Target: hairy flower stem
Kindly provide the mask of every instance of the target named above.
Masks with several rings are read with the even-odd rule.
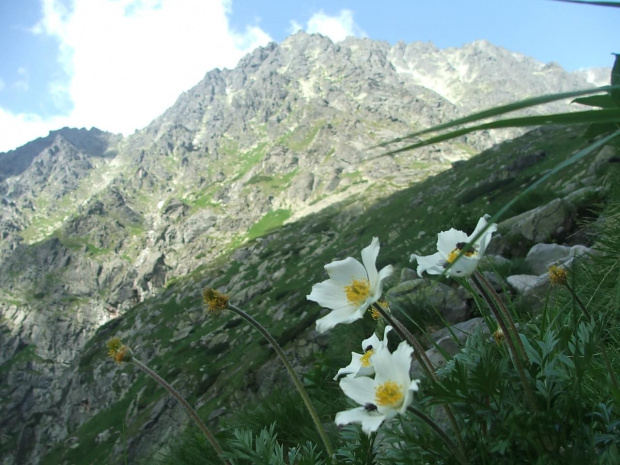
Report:
[[[424,370],[428,377],[432,379],[436,384],[440,382],[433,366],[425,351],[417,340],[399,320],[392,315],[390,311],[378,304],[374,302],[373,307],[395,330],[400,337],[411,345],[414,349],[414,353],[420,365]],[[460,447],[461,455],[465,456],[465,446],[453,412],[449,405],[442,405],[447,416],[456,435]]]
[[[523,360],[527,360],[527,355],[523,344],[519,336],[519,334],[512,317],[509,312],[504,303],[488,281],[480,271],[476,270],[473,275],[473,279],[478,281],[478,288],[483,287],[495,303],[494,308],[498,310],[511,332],[506,334],[512,336],[520,355]]]
[[[526,398],[532,411],[537,413],[538,409],[534,394],[527,379],[523,365],[523,361],[514,344],[514,339],[519,337],[518,333],[512,334],[509,330],[497,307],[495,301],[487,291],[487,289],[476,279],[474,274],[474,277],[471,281],[473,285],[478,291],[489,307],[503,332],[506,336],[505,340],[512,355],[513,362],[523,386]]]
[[[413,406],[409,406],[408,410],[417,416],[433,429],[433,430],[452,451],[457,459],[461,464],[466,465],[469,463],[457,446],[454,443],[438,425],[429,417],[421,411]]]
[[[183,406],[193,420],[203,433],[213,448],[217,453],[222,463],[229,465],[228,461],[222,458],[223,450],[214,436],[198,415],[197,413],[181,395],[169,384],[155,372],[134,357],[129,361],[134,364],[157,382],[168,391],[171,395],[177,399],[179,403]]]
[[[386,321],[388,324],[392,326],[401,339],[406,341],[414,348],[414,352],[413,352],[422,368],[429,377],[436,379],[436,375],[434,371],[434,367],[425,352],[423,348],[414,336],[410,333],[406,327],[387,310],[380,305],[375,303],[373,307]]]
[[[615,389],[618,390],[619,386],[613,369],[609,360],[605,346],[604,342],[601,338],[600,344],[601,354],[602,355],[607,369],[610,375],[610,377]],[[565,281],[564,286],[570,293],[573,298],[580,308],[587,319],[591,321],[592,320],[591,315],[582,301],[578,296],[572,287]]]
[[[228,308],[246,320],[260,332],[268,341],[283,362],[291,378],[302,398],[314,422],[316,428],[333,463],[336,463],[334,451],[329,439],[314,407],[304,387],[283,350],[273,336],[256,320],[244,311],[228,303]]]

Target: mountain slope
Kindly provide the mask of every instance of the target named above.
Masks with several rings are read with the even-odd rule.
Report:
[[[305,303],[308,276],[320,277],[321,265],[352,250],[337,240],[337,230],[365,230],[365,236],[391,231],[376,228],[382,216],[364,216],[377,201],[394,202],[390,196],[499,141],[512,137],[521,132],[472,135],[457,142],[394,157],[374,158],[380,151],[367,149],[378,142],[485,107],[537,93],[568,90],[589,86],[584,76],[567,73],[483,42],[442,51],[429,44],[389,44],[354,38],[335,45],[327,38],[299,33],[280,43],[261,48],[246,56],[234,70],[214,70],[145,129],[125,138],[95,130],[60,130],[7,154],[0,154],[1,178],[0,312],[2,337],[0,345],[3,452],[16,451],[5,463],[35,463],[57,443],[62,455],[77,430],[100,434],[94,415],[129,415],[153,416],[149,433],[130,432],[132,455],[142,455],[167,438],[166,425],[185,419],[162,394],[142,382],[118,381],[100,359],[100,340],[118,328],[125,337],[145,337],[142,358],[156,360],[172,349],[171,341],[178,341],[184,349],[204,346],[219,362],[198,381],[193,371],[207,361],[195,359],[188,367],[188,391],[201,398],[206,412],[218,404],[215,391],[202,395],[232,363],[221,353],[224,347],[240,346],[223,332],[207,337],[208,329],[195,329],[204,322],[198,295],[203,284],[225,286],[242,303],[264,299],[258,310],[270,318],[282,342],[299,341],[318,311]],[[129,391],[135,395],[143,389],[162,403],[131,407],[131,396],[123,397],[124,407],[107,408]],[[275,250],[261,236],[284,225]],[[439,183],[458,183],[460,191],[475,181],[440,177]],[[257,367],[269,358],[262,348],[250,365]],[[99,441],[111,451],[120,447],[116,437]],[[422,208],[425,194],[415,193],[415,208]],[[74,449],[82,452],[93,444],[81,440]],[[310,253],[313,265],[297,263]],[[107,322],[95,340],[90,339]]]

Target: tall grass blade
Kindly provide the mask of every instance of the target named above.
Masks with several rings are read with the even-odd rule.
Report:
[[[557,124],[565,124],[620,123],[620,108],[611,108],[613,109],[589,110],[580,112],[562,113],[557,114],[521,117],[500,120],[460,129],[427,139],[423,141],[413,144],[385,153],[382,156],[395,154],[434,144],[455,138],[475,131],[491,129],[496,129],[516,127],[524,127]]]
[[[611,86],[604,86],[596,88],[540,96],[526,99],[508,104],[495,107],[479,112],[419,131],[412,133],[408,135],[379,144],[377,147],[383,147],[426,134],[439,131],[485,119],[515,111],[559,100],[573,98],[581,96],[616,90],[620,91],[620,81],[617,85]]]
[[[600,1],[580,0],[554,0],[556,1],[560,1],[560,2],[580,4],[589,5],[600,6],[615,7],[620,8],[620,2],[612,2]]]

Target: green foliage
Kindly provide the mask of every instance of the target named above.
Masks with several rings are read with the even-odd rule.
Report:
[[[339,464],[364,465],[374,465],[379,448],[375,446],[376,434],[366,435],[359,426],[347,425],[341,431],[342,446],[338,450],[336,454],[337,460]]]
[[[233,432],[233,438],[228,442],[231,452],[224,454],[224,457],[229,458],[232,465],[252,465],[256,464],[281,465],[289,464],[310,465],[324,465],[327,463],[322,458],[315,445],[308,441],[304,444],[287,450],[277,441],[277,436],[274,432],[274,425],[272,424],[268,429],[264,428],[256,436],[250,429],[238,429]]]
[[[272,210],[264,216],[257,222],[251,226],[248,232],[248,238],[251,240],[264,235],[273,230],[281,226],[291,215],[291,211],[287,209],[279,209],[275,210]]]

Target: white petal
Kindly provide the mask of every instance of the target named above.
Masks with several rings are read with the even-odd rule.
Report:
[[[371,244],[362,250],[361,255],[363,264],[366,270],[369,281],[372,289],[377,285],[378,281],[378,275],[376,265],[376,261],[380,248],[379,240],[377,237],[373,237]]]
[[[335,420],[337,425],[343,425],[353,423],[361,423],[363,431],[368,435],[373,432],[377,431],[377,430],[383,421],[385,417],[377,411],[369,412],[363,407],[359,407],[357,408],[337,413]]]
[[[386,347],[381,350],[377,351],[373,354],[372,361],[376,371],[375,382],[380,385],[386,381],[393,381],[400,385],[405,389],[411,383],[409,372],[411,364],[411,356],[413,352],[413,348],[403,340],[399,345],[397,349],[391,354]]]
[[[350,306],[349,307],[334,310],[316,321],[316,330],[321,333],[326,331],[341,323],[350,323],[363,317],[365,309],[360,310]]]
[[[475,236],[486,228],[483,234],[474,242],[477,246],[478,251],[479,255],[483,255],[486,248],[491,238],[492,233],[497,230],[497,224],[493,223],[493,224],[488,225],[488,220],[491,215],[485,214],[479,221],[474,231],[470,237],[472,240]]]
[[[478,233],[479,233],[487,226],[488,222],[489,215],[484,215],[484,216],[480,218],[472,234],[468,237],[468,241],[475,237]],[[477,240],[476,243],[478,242]]]
[[[464,277],[470,276],[476,269],[480,260],[480,255],[476,254],[477,255],[473,257],[461,256],[454,261],[452,265],[447,271],[447,276]]]
[[[376,349],[381,346],[381,342],[376,334],[373,333],[373,335],[366,339],[362,342],[362,348],[365,352],[368,347],[375,349]]]
[[[306,296],[307,299],[314,301],[323,307],[333,309],[342,309],[346,307],[351,307],[351,312],[356,308],[350,304],[348,300],[343,286],[330,279],[314,285],[310,294]]]
[[[362,367],[361,358],[364,355],[352,352],[352,359],[350,364],[346,367],[339,369],[336,375],[333,379],[336,380],[342,375],[353,374],[357,375]],[[374,367],[372,370],[374,374]]]
[[[332,280],[344,287],[351,284],[353,280],[363,280],[368,278],[365,268],[359,261],[351,257],[345,259],[332,262],[324,267]]]
[[[383,340],[379,340],[378,336],[374,332],[373,335],[366,339],[362,343],[362,348],[365,352],[369,346],[376,350],[387,345],[388,339],[388,333],[393,329],[391,325],[386,325],[384,331]]]
[[[392,265],[387,265],[378,273],[377,280],[374,284],[372,280],[370,282],[372,291],[377,300],[380,298],[382,293],[382,281],[388,277],[392,274],[394,270]]]
[[[437,247],[438,252],[446,259],[452,251],[456,248],[456,244],[462,242],[468,243],[469,238],[465,232],[451,228],[450,230],[441,232],[438,234]]]
[[[436,275],[444,273],[444,265],[446,262],[445,258],[438,252],[432,255],[423,256],[412,254],[411,261],[417,260],[418,265],[416,272],[420,277],[424,271],[430,274]]]
[[[340,380],[340,387],[347,396],[359,404],[363,406],[369,403],[375,403],[375,381],[368,377],[347,377]]]
[[[413,393],[419,391],[419,386],[420,380],[412,380],[406,390],[404,399],[400,409],[399,409],[398,413],[403,414],[411,404],[413,401]]]

